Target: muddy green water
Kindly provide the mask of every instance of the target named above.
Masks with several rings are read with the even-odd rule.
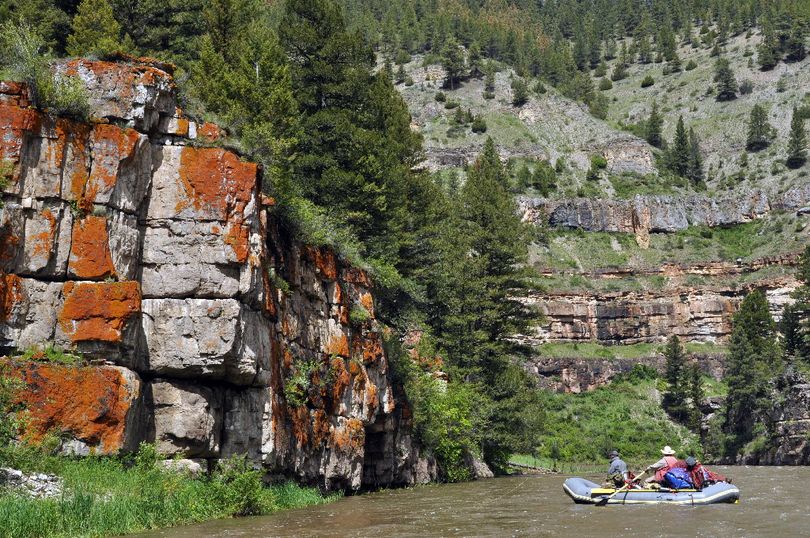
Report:
[[[712,467],[720,472],[731,476],[741,491],[741,502],[736,505],[724,504],[699,507],[681,506],[614,506],[598,507],[574,504],[563,492],[562,484],[567,475],[537,475],[500,478],[462,484],[426,486],[412,489],[387,491],[345,498],[332,504],[288,511],[270,516],[216,521],[200,525],[165,530],[140,536],[172,538],[237,537],[243,538],[276,537],[380,537],[477,536],[494,537],[517,536],[630,536],[771,537],[810,536],[810,467]]]

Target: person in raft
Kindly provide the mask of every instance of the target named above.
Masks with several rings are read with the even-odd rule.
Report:
[[[649,484],[654,482],[658,483],[662,483],[667,470],[675,466],[678,462],[677,458],[675,458],[675,451],[668,445],[661,450],[662,458],[646,468],[643,474],[651,473],[651,476],[645,480],[645,484]]]
[[[610,460],[610,465],[607,474],[607,479],[606,486],[618,488],[625,485],[629,477],[627,464],[620,458],[620,454],[617,450],[613,450],[608,453],[608,457]]]

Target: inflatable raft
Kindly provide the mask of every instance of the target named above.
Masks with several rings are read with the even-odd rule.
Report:
[[[666,488],[654,489],[634,489],[622,490],[617,494],[607,500],[606,504],[667,504],[700,505],[722,503],[735,503],[739,501],[740,493],[738,487],[726,482],[718,482],[700,490],[688,489],[675,490]],[[600,487],[600,485],[582,478],[568,478],[563,485],[564,490],[577,504],[596,504],[615,493],[616,489]]]

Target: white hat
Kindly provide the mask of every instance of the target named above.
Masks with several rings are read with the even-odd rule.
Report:
[[[675,455],[675,452],[671,447],[667,445],[661,451],[662,454],[665,455]]]

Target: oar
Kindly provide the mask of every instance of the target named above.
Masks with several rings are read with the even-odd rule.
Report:
[[[621,488],[617,490],[612,494],[603,497],[598,500],[595,504],[597,506],[603,506],[607,504],[609,500],[619,493],[625,491],[643,476],[645,472],[642,472],[639,476],[635,477],[631,482],[626,484]]]

